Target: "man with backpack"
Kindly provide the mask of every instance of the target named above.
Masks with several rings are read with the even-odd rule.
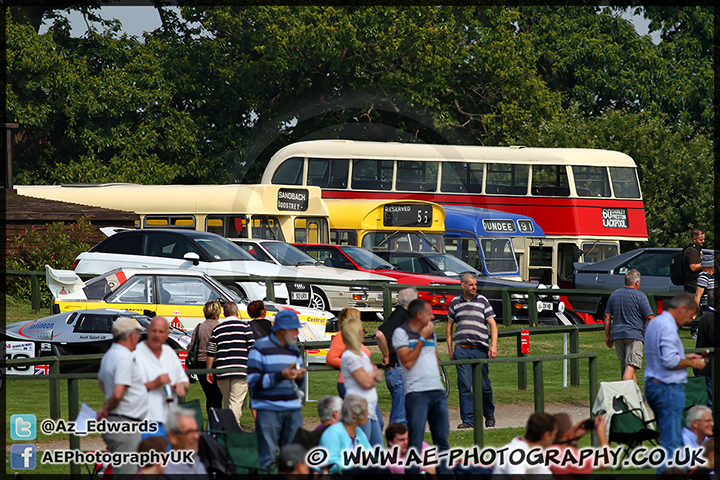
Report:
[[[695,295],[697,278],[702,269],[701,263],[702,251],[702,247],[706,236],[702,230],[696,228],[691,231],[691,244],[686,247],[682,252],[681,263],[684,278],[683,283],[685,291],[693,295]]]

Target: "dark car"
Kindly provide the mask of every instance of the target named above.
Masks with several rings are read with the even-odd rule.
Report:
[[[476,269],[452,255],[436,252],[396,251],[376,250],[374,254],[405,272],[415,273],[457,279],[464,273],[469,272],[477,277],[478,292],[485,296],[491,303],[499,321],[502,317],[502,292],[489,290],[485,287],[501,287],[538,288],[537,284],[502,279],[494,277],[488,277]],[[538,296],[538,304],[539,322],[553,324],[558,323],[554,312],[565,312],[565,305],[557,296],[549,295]],[[513,321],[528,322],[528,294],[512,293],[511,298],[513,305],[512,313]]]
[[[674,255],[682,249],[676,248],[639,248],[610,258],[599,262],[587,264],[578,262],[574,264],[573,283],[573,288],[613,291],[624,287],[624,276],[631,268],[636,270],[641,274],[640,291],[658,293],[683,292],[683,286],[673,285],[670,276],[671,262]],[[600,319],[604,314],[606,301],[598,297],[572,297],[570,301],[576,311],[590,313]],[[713,254],[708,250],[703,250],[703,254]]]

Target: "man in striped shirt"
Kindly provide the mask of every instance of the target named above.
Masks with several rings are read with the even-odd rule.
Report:
[[[304,426],[301,411],[303,394],[302,389],[307,371],[303,366],[299,348],[296,345],[301,325],[297,315],[292,310],[282,310],[276,317],[271,334],[258,340],[250,352],[248,363],[248,384],[251,390],[252,406],[257,411],[256,426],[259,459],[262,466],[269,469],[273,467],[279,448],[292,442],[297,429]]]
[[[232,410],[239,427],[242,413],[242,406],[248,391],[247,375],[248,353],[255,341],[250,323],[237,319],[238,307],[233,301],[223,305],[225,320],[213,329],[207,348],[206,368],[226,369],[241,368],[245,370],[233,372],[223,372],[214,375],[210,373],[207,374],[207,380],[211,385],[215,380],[223,396],[223,406]]]
[[[498,332],[493,309],[487,298],[477,293],[477,280],[472,273],[463,273],[460,278],[463,294],[453,299],[449,305],[446,333],[450,360],[495,358],[497,354],[497,342]],[[462,423],[457,427],[461,429],[474,428],[474,420],[471,365],[457,365],[460,410]],[[486,427],[495,427],[493,395],[487,364],[482,364],[482,384],[483,406]],[[455,335],[455,348],[453,351],[453,327],[457,323]]]

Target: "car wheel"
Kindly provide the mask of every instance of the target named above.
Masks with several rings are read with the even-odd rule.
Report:
[[[239,286],[232,284],[228,284],[230,285],[225,285],[226,288],[235,294],[242,300],[246,302],[247,302],[247,296],[242,289],[238,287]]]
[[[324,311],[328,311],[329,307],[329,303],[326,296],[319,288],[313,287],[312,292],[310,303],[308,307]]]
[[[566,318],[568,318],[573,325],[584,325],[585,323],[583,319],[577,313],[572,310],[566,309],[563,313],[565,314]]]

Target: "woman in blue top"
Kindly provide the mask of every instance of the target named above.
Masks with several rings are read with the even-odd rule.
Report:
[[[339,473],[344,470],[353,469],[359,465],[343,465],[343,451],[355,451],[359,446],[366,450],[372,450],[367,437],[360,427],[368,423],[368,409],[366,400],[360,396],[349,393],[344,400],[341,412],[341,421],[336,423],[325,429],[321,437],[319,446],[325,448],[328,452],[327,462],[325,466],[329,468],[331,474]]]

